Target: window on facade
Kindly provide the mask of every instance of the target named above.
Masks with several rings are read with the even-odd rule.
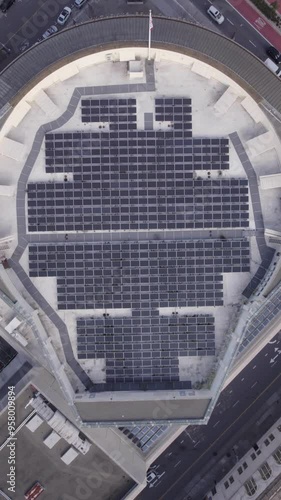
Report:
[[[237,470],[240,476],[243,472],[243,470],[241,466],[237,469]]]
[[[241,465],[243,465],[244,470],[246,470],[248,466],[246,462],[245,462]]]
[[[227,481],[224,483],[225,489],[228,489],[229,487],[229,482]]]
[[[216,487],[212,487],[214,488],[211,490],[211,492],[213,496],[216,495],[217,492]]]
[[[273,457],[278,465],[281,465],[281,447],[280,447],[274,452]]]
[[[257,450],[256,454],[259,455],[261,454],[261,450]]]
[[[233,484],[234,480],[233,476],[230,476],[229,479],[230,484]]]
[[[259,471],[263,480],[268,480],[272,473],[272,471],[268,463],[266,462],[265,461],[259,469]]]
[[[267,439],[266,440],[265,438],[264,443],[267,447],[270,443],[271,442]]]
[[[254,461],[256,459],[256,455],[257,454],[253,453],[251,455],[252,460]]]
[[[277,429],[278,429],[280,433],[281,431],[281,425],[278,425]]]
[[[273,441],[275,438],[276,437],[272,434],[270,434],[269,437],[270,441]]]
[[[252,478],[250,478],[244,485],[246,492],[248,495],[249,496],[253,496],[255,493],[257,489],[257,486],[255,480]]]

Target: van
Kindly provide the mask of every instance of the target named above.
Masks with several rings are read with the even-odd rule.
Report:
[[[281,68],[269,58],[268,57],[265,61],[265,65],[274,73],[279,77],[281,77]]]

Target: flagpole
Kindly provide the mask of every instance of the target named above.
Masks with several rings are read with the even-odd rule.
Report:
[[[148,60],[150,60],[151,44],[151,10],[149,10],[149,31],[148,48]]]

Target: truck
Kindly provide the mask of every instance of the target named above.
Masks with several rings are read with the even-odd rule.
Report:
[[[44,491],[44,487],[37,481],[25,494],[24,498],[27,500],[34,500],[38,498],[40,494]]]
[[[281,76],[281,70],[280,66],[279,66],[269,58],[268,57],[265,61],[265,65],[274,73],[280,78]]]

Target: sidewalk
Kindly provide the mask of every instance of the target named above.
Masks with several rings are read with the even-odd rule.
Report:
[[[276,27],[276,28],[272,26],[270,21],[260,12],[246,0],[226,0],[229,4],[247,20],[269,43],[275,47],[281,52],[281,31]]]

